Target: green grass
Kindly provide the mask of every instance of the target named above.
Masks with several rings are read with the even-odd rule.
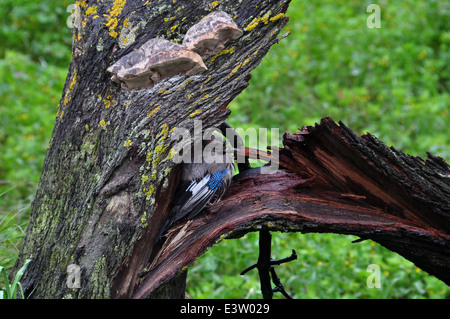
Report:
[[[10,284],[8,276],[5,268],[0,266],[0,275],[1,273],[4,285],[0,291],[0,299],[16,299],[18,294],[20,299],[24,299],[24,293],[20,281],[28,265],[32,261],[29,259],[27,259],[24,264],[17,272],[12,282]]]
[[[445,284],[416,267],[410,262],[370,240],[352,244],[357,237],[331,234],[285,234],[274,232],[272,242],[272,258],[276,259],[290,256],[292,248],[296,250],[298,259],[276,267],[277,274],[288,293],[295,298],[449,298],[450,290]],[[193,298],[262,298],[257,270],[253,270],[241,277],[240,272],[258,260],[258,233],[252,233],[239,240],[227,240],[212,248],[189,269],[187,294]],[[381,289],[369,288],[366,283],[371,273],[366,270],[371,263],[380,266],[381,275],[380,279]],[[273,298],[285,298],[280,294],[275,294]]]
[[[449,111],[450,47],[449,7],[446,0],[426,1],[377,1],[381,6],[381,29],[368,29],[366,8],[370,1],[293,0],[287,14],[291,19],[283,31],[291,34],[272,48],[259,67],[253,71],[249,87],[229,105],[232,111],[229,121],[234,127],[279,128],[281,134],[285,131],[293,132],[303,125],[312,125],[326,115],[342,121],[359,134],[370,132],[386,143],[413,155],[424,156],[426,151],[450,159]],[[23,242],[24,230],[28,222],[31,202],[35,193],[70,59],[71,30],[66,27],[68,1],[57,2],[29,0],[19,5],[15,1],[5,0],[0,7],[0,16],[7,18],[0,20],[0,93],[0,265],[7,269],[12,267]],[[410,262],[371,241],[351,244],[355,237],[330,234],[289,234],[273,233],[273,258],[287,257],[294,248],[298,254],[298,260],[277,267],[277,271],[287,291],[296,298],[449,298],[450,288],[440,281],[417,268]],[[238,274],[258,259],[258,234],[252,233],[239,240],[226,240],[213,247],[189,269],[187,293],[194,298],[261,298],[258,276],[255,269],[242,277]],[[369,289],[366,284],[369,264],[378,264],[381,270],[381,289]]]

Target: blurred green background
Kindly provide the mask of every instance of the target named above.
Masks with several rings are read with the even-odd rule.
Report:
[[[249,87],[229,105],[232,111],[229,121],[235,127],[280,128],[280,133],[287,131],[293,132],[303,125],[312,125],[326,115],[342,121],[358,134],[370,132],[386,143],[412,155],[425,157],[427,151],[450,159],[450,96],[449,92],[450,70],[450,4],[448,0],[429,0],[377,1],[381,8],[381,28],[368,29],[366,8],[373,1],[313,0],[293,0],[287,13],[291,20],[282,32],[291,32],[289,36],[273,47],[260,66],[253,72]],[[0,5],[0,265],[9,268],[13,265],[22,244],[31,204],[36,188],[71,56],[71,31],[66,25],[69,1],[1,0]],[[371,241],[351,244],[355,237],[330,234],[289,234],[273,233],[273,258],[287,257],[294,248],[299,256],[299,260],[277,267],[278,273],[287,291],[297,298],[450,298],[450,287],[417,268],[411,263]],[[244,277],[239,276],[240,271],[256,261],[258,253],[258,234],[249,234],[239,240],[226,240],[211,249],[189,269],[187,294],[194,298],[261,298],[257,271],[252,271]],[[378,264],[381,270],[381,289],[369,289],[366,284],[369,264]]]

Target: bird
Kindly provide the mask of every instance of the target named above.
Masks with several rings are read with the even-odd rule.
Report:
[[[174,196],[172,207],[164,226],[161,231],[161,234],[178,222],[192,219],[200,213],[206,206],[214,204],[220,200],[231,183],[232,178],[235,167],[234,158],[231,148],[227,147],[227,140],[221,141],[223,139],[219,136],[212,134],[211,138],[202,141],[202,155],[199,159],[193,151],[193,145],[191,148],[191,156],[187,156],[187,160],[182,163],[181,179]]]

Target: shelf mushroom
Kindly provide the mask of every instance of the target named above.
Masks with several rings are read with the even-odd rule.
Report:
[[[217,54],[223,50],[226,42],[239,38],[244,33],[237,26],[233,20],[226,12],[220,11],[216,11],[206,16],[188,30],[183,41],[183,45],[202,56],[203,58]]]
[[[114,64],[107,69],[107,71],[113,73],[112,80],[121,84],[123,88],[129,91],[142,88],[151,88],[162,79],[179,75],[194,75],[207,70],[200,55],[188,49],[184,46],[164,39],[154,38],[143,44],[140,48],[125,55]]]

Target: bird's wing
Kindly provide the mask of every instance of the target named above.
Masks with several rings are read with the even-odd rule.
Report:
[[[173,214],[170,219],[171,219],[172,224],[179,220],[186,217],[190,219],[196,216],[208,203],[213,197],[216,192],[208,187],[208,183],[211,177],[208,173],[205,177],[198,181],[192,181],[189,183],[184,183],[178,190],[175,196],[175,203],[174,207]]]

